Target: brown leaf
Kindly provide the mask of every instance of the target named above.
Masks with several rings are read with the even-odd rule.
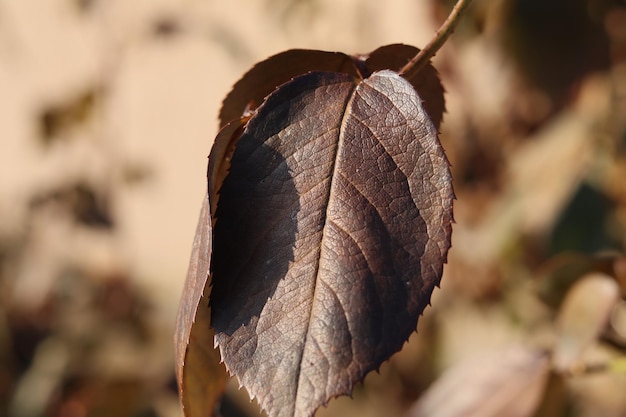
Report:
[[[223,102],[219,118],[221,127],[234,120],[238,120],[244,114],[246,109],[258,107],[270,93],[278,87],[295,77],[309,72],[322,71],[345,73],[356,77],[369,76],[372,72],[387,69],[398,71],[414,56],[420,51],[417,47],[401,44],[391,44],[377,49],[371,53],[352,56],[337,52],[297,49],[289,50],[273,56],[257,64],[238,81]],[[429,64],[416,76],[408,80],[413,85],[424,102],[424,106],[435,126],[439,128],[445,107],[442,86],[434,67]]]
[[[232,122],[222,128],[216,137],[209,156],[209,161],[207,173],[208,185],[208,193],[211,210],[211,218],[214,218],[219,198],[218,191],[222,184],[230,168],[230,162],[236,146],[241,136],[243,129],[250,117],[246,117]]]
[[[208,178],[208,194],[204,199],[196,232],[188,273],[179,307],[175,337],[175,346],[176,372],[181,401],[186,417],[205,417],[211,415],[223,392],[228,376],[224,367],[220,362],[219,352],[214,346],[214,332],[211,327],[209,304],[210,286],[211,282],[209,272],[212,247],[211,225],[218,200],[217,191],[226,176],[235,147],[247,118],[243,118],[230,123],[221,130],[215,140],[209,157]]]
[[[437,137],[437,132],[413,86],[393,71],[380,71],[363,80],[344,73],[315,72],[296,77],[271,93],[248,122],[236,146],[228,173],[221,188],[213,234],[211,309],[216,339],[226,366],[259,402],[270,416],[310,416],[333,396],[349,393],[354,385],[397,351],[417,327],[417,319],[429,301],[432,290],[439,282],[450,242],[453,194],[448,163]]]
[[[221,396],[228,377],[224,367],[220,362],[219,353],[214,347],[213,332],[210,328],[210,311],[208,307],[208,277],[211,253],[211,219],[208,198],[204,198],[194,242],[188,273],[179,307],[175,337],[175,368],[182,406],[186,417],[205,417],[213,415],[213,410]]]
[[[357,76],[357,72],[351,57],[343,53],[298,49],[291,49],[270,57],[258,63],[243,76],[234,86],[223,102],[219,117],[221,127],[234,120],[238,120],[249,107],[256,108],[264,101],[265,97],[274,91],[277,87],[295,77],[311,71],[320,71],[343,72]]]

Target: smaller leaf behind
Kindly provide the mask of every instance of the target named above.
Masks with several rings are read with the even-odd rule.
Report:
[[[211,280],[210,275],[210,266],[212,251],[212,230],[213,218],[218,200],[217,192],[227,173],[236,144],[248,119],[243,118],[230,123],[221,130],[215,140],[209,157],[208,172],[208,193],[203,202],[194,241],[188,272],[180,302],[175,333],[175,367],[181,402],[186,417],[206,417],[211,415],[221,396],[228,377],[226,370],[221,362],[219,352],[214,346],[214,332],[211,326],[209,302]]]
[[[418,47],[402,44],[392,44],[381,47],[370,53],[351,56],[343,53],[313,50],[293,49],[274,55],[258,63],[239,80],[223,101],[219,117],[221,128],[233,120],[238,120],[250,106],[256,108],[279,86],[298,76],[311,72],[318,71],[336,72],[350,75],[356,78],[366,78],[374,72],[387,69],[397,71],[419,52]],[[440,127],[445,106],[443,94],[444,90],[434,67],[429,64],[419,73],[408,80],[414,87],[422,99],[425,108],[436,128]]]
[[[220,360],[219,353],[214,347],[213,341],[214,333],[210,326],[210,311],[208,307],[208,287],[207,282],[210,263],[211,249],[211,218],[208,198],[205,198],[202,207],[194,241],[188,273],[179,307],[175,335],[175,367],[181,402],[185,417],[205,417],[213,415],[213,411],[223,392],[228,376]]]
[[[211,210],[211,217],[213,224],[215,221],[215,211],[217,207],[219,199],[219,190],[230,169],[230,163],[231,159],[244,128],[250,117],[244,117],[231,122],[222,128],[216,137],[209,156],[209,162],[207,171],[208,187],[208,198],[210,202]]]
[[[279,86],[293,78],[311,71],[323,71],[342,72],[357,76],[357,71],[350,56],[343,53],[300,49],[291,49],[270,57],[258,63],[253,67],[236,83],[223,101],[219,117],[221,128],[233,120],[239,119],[249,107],[256,108],[263,102],[265,98]]]

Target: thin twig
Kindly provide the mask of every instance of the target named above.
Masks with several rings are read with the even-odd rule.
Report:
[[[472,0],[458,0],[448,17],[436,33],[435,37],[415,56],[400,70],[400,74],[406,78],[410,78],[417,74],[429,61],[437,52],[453,32],[461,16],[469,6]]]

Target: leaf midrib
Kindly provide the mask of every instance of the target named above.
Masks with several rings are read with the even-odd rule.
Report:
[[[309,339],[312,320],[312,311],[317,299],[316,295],[318,287],[318,282],[320,278],[320,262],[324,249],[323,243],[325,239],[330,207],[334,197],[334,186],[335,178],[340,177],[337,171],[339,165],[338,161],[341,147],[344,139],[344,134],[345,128],[349,115],[349,111],[356,96],[356,91],[359,85],[355,82],[348,95],[339,127],[338,132],[338,137],[331,169],[332,172],[327,197],[326,209],[323,220],[322,233],[320,240],[320,249],[315,268],[315,276],[312,291],[312,301],[308,312],[307,327],[298,364],[295,383],[296,387],[295,398],[293,404],[292,416],[296,416],[296,412],[298,405],[298,400],[300,393],[300,379],[302,372],[302,368],[306,346],[309,344]]]

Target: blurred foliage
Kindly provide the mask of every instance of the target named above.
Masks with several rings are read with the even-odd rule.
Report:
[[[195,51],[185,40],[221,51],[212,75],[225,91],[247,66],[285,46],[305,47],[326,36],[342,45],[353,41],[353,54],[378,47],[356,41],[401,23],[378,21],[371,16],[398,16],[402,12],[384,14],[379,2],[305,0],[267,0],[261,9],[235,2],[229,8],[203,1],[154,2],[153,9],[130,2],[56,0],[43,18],[28,1],[0,1],[0,113],[0,155],[4,178],[0,185],[0,415],[12,417],[181,416],[174,380],[171,341],[177,293],[168,294],[169,309],[165,309],[131,263],[125,228],[129,214],[119,210],[122,195],[144,196],[175,173],[145,159],[129,157],[110,144],[142,121],[128,116],[122,91],[132,90],[134,83],[121,83],[118,71],[130,62],[138,67],[135,85],[150,79],[150,63],[158,44],[168,63]],[[456,195],[453,245],[442,283],[415,334],[400,352],[356,389],[352,398],[339,398],[317,413],[321,416],[404,416],[445,371],[495,348],[519,344],[552,353],[560,336],[558,318],[565,300],[577,284],[595,273],[616,282],[623,301],[613,301],[609,316],[594,323],[597,334],[585,346],[579,360],[564,372],[551,371],[536,416],[626,416],[624,357],[626,353],[626,142],[626,5],[621,0],[475,0],[470,14],[435,60],[448,93],[441,139],[453,165]],[[77,78],[75,68],[91,68],[91,60],[67,55],[64,48],[33,47],[32,32],[78,27],[67,35],[67,43],[79,34],[96,39],[101,68],[91,77]],[[234,383],[219,413],[233,417],[259,413]],[[436,29],[454,1],[406,2],[393,5],[413,5]],[[160,128],[178,109],[168,101],[162,114],[155,110],[149,123]],[[408,24],[404,38],[392,41],[414,43],[420,28]],[[183,111],[214,120],[218,112],[190,108]],[[203,132],[207,153],[191,156],[204,163],[214,131]],[[184,281],[184,270],[176,277],[164,271],[162,279]],[[170,139],[179,148],[188,139],[179,135]],[[170,237],[164,236],[144,244],[160,246]],[[179,223],[176,212],[158,221]],[[14,142],[29,150],[13,156]],[[28,172],[39,173],[28,183],[21,177]],[[10,131],[10,123],[19,121],[26,127]],[[21,93],[12,93],[16,79],[22,83]],[[339,27],[355,28],[363,32],[342,32]],[[336,16],[337,7],[354,12]],[[230,74],[219,78],[221,66]]]

